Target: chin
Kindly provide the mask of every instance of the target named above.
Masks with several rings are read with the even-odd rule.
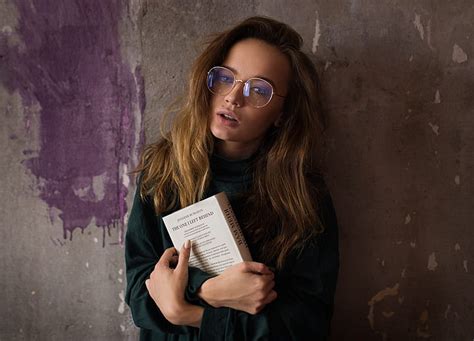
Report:
[[[234,134],[228,134],[230,133],[220,131],[215,129],[211,129],[211,132],[213,136],[217,139],[225,141],[234,141],[236,137],[232,136]]]

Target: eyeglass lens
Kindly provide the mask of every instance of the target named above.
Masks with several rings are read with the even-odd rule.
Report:
[[[270,83],[262,79],[256,78],[251,78],[244,83],[243,92],[245,99],[251,106],[258,107],[265,106],[271,100],[273,93],[273,89]],[[233,89],[235,81],[234,73],[229,69],[222,67],[214,67],[208,72],[207,85],[210,91],[215,94],[224,95],[228,94]]]

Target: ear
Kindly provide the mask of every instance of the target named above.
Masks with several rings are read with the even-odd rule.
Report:
[[[282,120],[283,112],[280,112],[280,113],[274,123],[275,128],[276,127],[280,127],[282,123]]]

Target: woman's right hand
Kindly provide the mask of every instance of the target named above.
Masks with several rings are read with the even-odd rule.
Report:
[[[223,273],[204,282],[197,295],[213,307],[229,307],[238,310],[244,311],[251,314],[255,314],[259,312],[269,303],[276,299],[277,293],[273,289],[275,284],[273,272],[265,265],[261,263],[245,261],[234,265],[226,269]]]

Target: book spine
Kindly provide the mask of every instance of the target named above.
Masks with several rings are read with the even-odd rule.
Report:
[[[220,205],[226,221],[229,227],[234,240],[234,242],[238,249],[240,255],[243,261],[252,261],[252,259],[249,248],[234,212],[226,195],[224,193],[220,196],[218,201]]]

